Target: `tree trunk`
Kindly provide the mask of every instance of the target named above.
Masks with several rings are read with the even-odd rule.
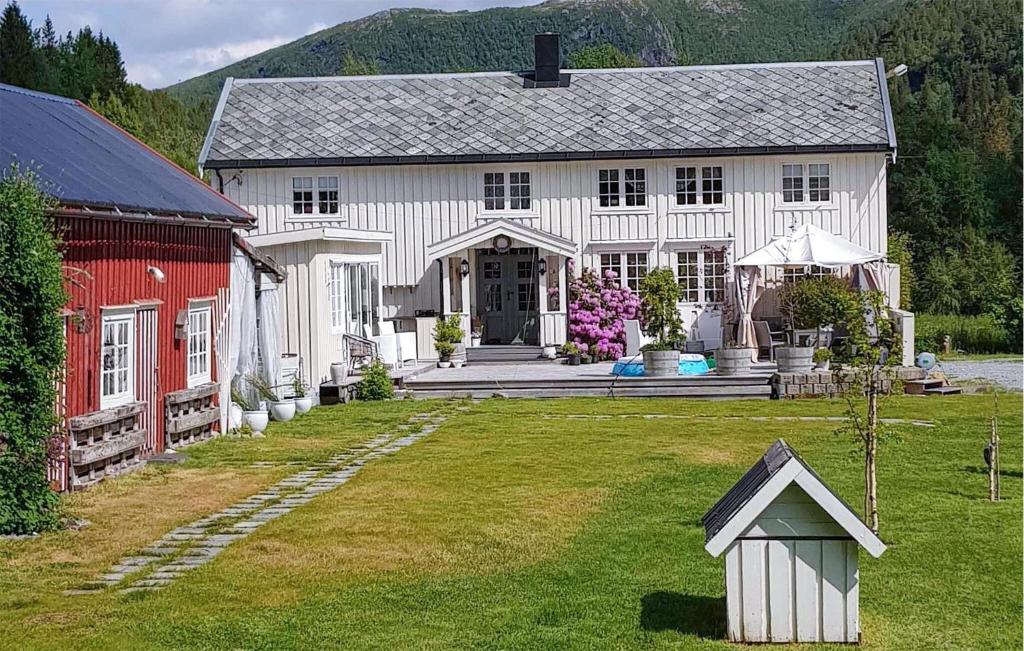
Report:
[[[877,385],[873,377],[868,387],[867,402],[868,413],[865,446],[865,520],[869,527],[877,534],[879,529],[878,514],[876,466],[877,454],[878,402]]]
[[[996,419],[994,415],[990,422],[990,432],[991,462],[989,466],[989,495],[991,501],[999,501],[1000,497],[999,474],[999,439],[997,429]]]

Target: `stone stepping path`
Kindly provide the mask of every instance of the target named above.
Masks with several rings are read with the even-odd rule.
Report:
[[[135,555],[123,558],[85,586],[65,591],[65,595],[93,594],[115,586],[123,593],[158,591],[188,572],[210,562],[231,544],[244,539],[262,526],[309,502],[318,496],[344,485],[372,460],[395,453],[432,433],[447,420],[448,414],[443,411],[415,414],[408,422],[397,427],[397,431],[382,434],[362,444],[330,457],[327,461],[311,465],[256,494],[243,499],[215,513],[171,530]],[[469,407],[461,405],[455,411],[466,411]]]
[[[608,415],[576,414],[544,414],[541,418],[548,419],[608,420],[637,418],[648,420],[665,419],[688,420],[719,420],[783,421],[838,422],[846,421],[846,417],[838,416],[743,416],[733,415],[711,416],[664,414],[630,414]],[[920,427],[935,427],[935,422],[926,420],[912,420],[897,418],[879,418],[880,422],[891,424],[910,425]]]

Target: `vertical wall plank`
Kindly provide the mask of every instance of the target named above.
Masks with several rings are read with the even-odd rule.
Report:
[[[846,642],[855,643],[859,642],[860,635],[859,614],[859,570],[858,561],[859,547],[857,541],[845,541],[846,562],[845,566],[846,616]]]
[[[742,613],[742,597],[741,542],[737,541],[730,546],[726,553],[726,576],[727,614],[729,638],[731,641],[738,642],[743,640]]]
[[[768,544],[769,635],[770,642],[790,642],[794,640],[793,624],[794,620],[793,567],[794,541],[771,540]]]
[[[795,542],[796,631],[798,642],[815,642],[820,640],[819,627],[820,619],[819,600],[821,549],[821,542],[813,540],[800,540]]]
[[[822,579],[821,583],[822,609],[822,639],[827,642],[844,642],[846,638],[845,631],[846,616],[845,609],[846,561],[846,541],[838,540],[823,540],[822,545]]]
[[[743,628],[745,642],[768,642],[767,629],[767,596],[766,573],[767,543],[763,540],[741,540],[742,598]]]

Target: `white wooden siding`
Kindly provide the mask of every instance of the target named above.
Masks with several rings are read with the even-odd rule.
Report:
[[[404,289],[384,292],[385,316],[411,315],[415,309],[438,308],[437,271],[425,248],[496,216],[508,217],[578,243],[577,264],[595,267],[597,254],[615,242],[641,241],[651,255],[651,266],[672,265],[672,254],[682,243],[733,238],[733,259],[753,251],[778,235],[793,221],[799,224],[810,222],[879,253],[886,251],[886,166],[884,153],[852,154],[736,157],[711,159],[663,159],[632,161],[550,162],[515,165],[488,165],[482,164],[260,169],[238,171],[222,170],[226,194],[258,218],[257,234],[339,225],[394,234],[384,247],[382,281],[385,286]],[[298,175],[338,175],[341,214],[334,219],[291,218],[291,177]],[[826,205],[787,206],[781,203],[781,168],[786,163],[830,163],[832,200]],[[602,209],[597,206],[597,169],[608,167],[644,167],[647,172],[648,206],[643,209]],[[527,213],[483,211],[482,178],[486,170],[529,170],[534,208]],[[675,166],[721,164],[724,178],[724,206],[674,206]]]

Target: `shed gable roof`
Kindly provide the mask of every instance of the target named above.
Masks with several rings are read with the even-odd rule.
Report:
[[[744,475],[702,518],[706,533],[706,550],[717,558],[791,483],[800,486],[829,516],[874,557],[880,556],[887,547],[861,520],[849,505],[836,495],[790,446],[779,438]]]
[[[525,88],[523,75],[509,72],[427,75],[227,80],[199,161],[209,167],[380,164],[457,161],[542,160],[698,155],[712,153],[762,153],[808,151],[895,151],[881,60],[873,61],[826,62],[569,71],[570,85],[556,88]]]
[[[204,183],[78,101],[0,84],[0,165],[4,168],[17,162],[23,170],[31,169],[39,178],[43,190],[64,206],[131,213],[145,213],[227,221],[239,226],[249,226],[254,220],[252,216]]]

